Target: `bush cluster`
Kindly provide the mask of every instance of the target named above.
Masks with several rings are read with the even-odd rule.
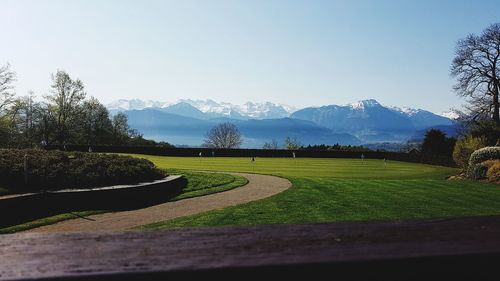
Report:
[[[468,165],[471,166],[481,163],[488,160],[495,160],[500,159],[500,147],[487,147],[476,150],[472,153],[470,157]]]
[[[33,149],[26,150],[12,149],[0,149],[0,186],[14,191],[19,190],[35,191],[42,190],[53,190],[69,188],[87,188],[119,184],[135,183],[155,180],[165,177],[164,173],[155,167],[153,163],[147,160],[124,156],[104,154],[73,152],[49,151]],[[28,179],[25,183],[24,160],[27,155]]]
[[[478,164],[470,165],[468,167],[466,175],[468,179],[475,180],[480,180],[486,178],[488,168],[485,164],[481,163],[476,163]]]
[[[468,169],[467,168],[470,157],[473,152],[486,146],[487,142],[486,137],[479,137],[467,136],[456,141],[453,153],[453,159],[458,166],[464,170]]]
[[[483,163],[488,167],[488,169],[487,174],[486,174],[488,181],[492,182],[496,182],[496,183],[500,182],[500,160],[489,160]]]
[[[476,180],[488,178],[488,180],[497,182],[495,178],[499,177],[500,165],[500,147],[486,147],[477,150],[472,153],[468,162],[466,177],[470,179]]]
[[[480,163],[475,164],[468,169],[467,173],[467,177],[470,179],[479,180],[483,179],[491,182],[500,183],[500,160],[488,160]]]

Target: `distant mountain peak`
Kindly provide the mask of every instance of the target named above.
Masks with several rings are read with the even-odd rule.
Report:
[[[459,111],[455,110],[452,109],[452,110],[447,111],[440,114],[442,116],[450,119],[455,120],[459,119],[461,115]]]
[[[425,111],[426,110],[412,108],[408,107],[396,107],[394,106],[389,108],[392,110],[408,116],[410,117],[415,115],[421,112]]]
[[[296,111],[290,116],[293,118],[308,120],[337,132],[346,132],[356,136],[364,141],[403,141],[410,136],[412,132],[435,126],[452,126],[454,121],[425,110],[405,107],[388,107],[382,105],[374,99],[368,99],[349,104],[343,106],[331,105],[319,107],[311,107]]]
[[[350,107],[356,110],[362,110],[369,107],[378,107],[382,105],[377,101],[374,99],[368,99],[366,100],[362,100],[349,104]]]
[[[164,107],[169,105],[169,103],[150,100],[143,100],[135,98],[136,99],[120,99],[112,102],[107,105],[107,108],[111,110],[123,111],[124,110],[139,110],[147,108],[152,108],[150,107],[159,108]]]

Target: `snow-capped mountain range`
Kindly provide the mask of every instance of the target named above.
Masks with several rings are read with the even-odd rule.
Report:
[[[239,119],[269,119],[289,117],[296,109],[292,106],[268,102],[260,103],[247,102],[241,106],[226,102],[217,102],[210,99],[204,100],[199,100],[183,99],[176,102],[162,102],[158,101],[134,99],[129,100],[121,99],[107,105],[108,109],[113,112],[132,110],[141,110],[147,108],[153,108],[160,109],[166,112],[174,113],[189,117],[201,117],[201,115],[193,116],[193,108],[190,108],[186,105],[190,105],[205,115],[203,119],[217,118],[224,117]],[[174,110],[177,112],[169,112]]]
[[[259,103],[248,102],[242,105],[237,105],[226,102],[218,102],[211,100],[193,100],[187,99],[174,102],[144,101],[139,99],[115,101],[107,106],[112,113],[123,112],[128,116],[131,127],[140,131],[148,138],[167,141],[176,144],[195,146],[202,144],[205,133],[215,124],[228,121],[237,125],[240,129],[245,140],[244,147],[257,148],[271,139],[283,140],[288,136],[296,137],[305,144],[358,144],[380,142],[402,142],[410,140],[420,140],[428,128],[439,128],[450,136],[456,135],[456,128],[455,123],[452,119],[421,109],[416,109],[405,107],[390,107],[382,105],[373,99],[364,100],[344,105],[329,105],[318,107],[309,107],[297,110],[289,106],[269,102]]]
[[[268,102],[259,103],[247,102],[242,105],[237,105],[226,102],[217,102],[211,99],[203,100],[182,99],[176,102],[166,102],[149,100],[133,99],[120,99],[110,103],[106,106],[110,111],[115,112],[131,110],[141,110],[147,108],[166,109],[173,106],[180,106],[188,104],[198,110],[202,113],[207,114],[208,118],[229,117],[240,117],[236,119],[268,119],[289,117],[298,109],[293,106]],[[362,110],[366,107],[380,105],[375,99],[367,99],[338,107],[349,107],[355,110]],[[389,106],[390,109],[405,115],[410,116],[417,114],[425,110],[406,107],[401,107]],[[458,111],[450,110],[437,115],[450,119],[457,119],[459,116]]]
[[[105,106],[109,109],[107,110],[115,111],[138,110],[140,110],[146,108],[161,108],[170,105],[169,103],[149,100],[133,99],[127,100],[129,99],[119,99],[108,104]]]

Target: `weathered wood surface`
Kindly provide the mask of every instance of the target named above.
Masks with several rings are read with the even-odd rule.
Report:
[[[284,225],[251,227],[188,229],[168,231],[130,232],[90,234],[78,233],[56,234],[24,234],[0,236],[0,279],[4,280],[73,278],[80,280],[145,280],[208,279],[236,280],[275,277],[279,280],[291,278],[310,278],[331,280],[380,279],[389,280],[468,279],[472,280],[499,279],[498,268],[500,264],[500,217],[478,217],[459,219],[398,222],[343,223],[303,225]]]

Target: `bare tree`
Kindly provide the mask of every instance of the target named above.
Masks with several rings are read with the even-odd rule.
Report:
[[[268,144],[268,142],[264,143],[263,148],[263,149],[274,150],[278,149],[279,147],[278,141],[276,139],[272,139]]]
[[[473,119],[483,116],[490,118],[498,124],[500,121],[500,105],[499,101],[500,83],[500,23],[492,25],[485,29],[481,35],[470,34],[464,39],[458,41],[457,45],[456,54],[451,67],[451,75],[458,80],[454,88],[459,95],[469,98],[469,105],[467,109],[474,114]]]
[[[10,64],[6,64],[5,66],[0,67],[0,116],[2,116],[10,105],[14,102],[14,93],[12,92],[13,88],[12,84],[15,80],[15,73],[10,70]]]
[[[207,134],[203,146],[207,147],[216,148],[238,148],[242,143],[241,135],[236,125],[229,123],[222,123],[213,127]]]
[[[285,147],[290,150],[295,150],[300,148],[301,144],[297,139],[297,137],[286,137],[285,142]]]

